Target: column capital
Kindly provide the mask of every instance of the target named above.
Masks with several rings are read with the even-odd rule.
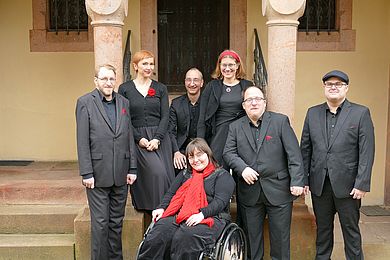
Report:
[[[88,16],[92,19],[91,26],[118,26],[122,27],[124,24],[124,19],[128,13],[128,0],[85,0],[86,9]]]
[[[299,23],[298,20],[304,13],[306,2],[306,0],[262,0],[262,12],[264,17],[265,15],[268,21],[267,24],[269,26],[273,26],[277,25],[281,26],[283,25],[298,26]]]

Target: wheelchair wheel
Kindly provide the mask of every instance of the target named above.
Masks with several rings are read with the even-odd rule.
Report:
[[[139,254],[145,239],[147,235],[153,227],[155,223],[153,220],[148,227],[146,231],[140,244],[139,245],[137,250],[135,259],[137,260],[139,256]]]
[[[225,229],[217,243],[216,252],[217,260],[247,260],[247,249],[246,238],[244,233],[242,229],[235,223],[230,223]]]
[[[218,239],[214,247],[207,249],[200,255],[199,259],[218,260],[247,260],[247,248],[246,239],[245,235],[243,231],[236,223],[231,223],[225,227],[222,233]]]

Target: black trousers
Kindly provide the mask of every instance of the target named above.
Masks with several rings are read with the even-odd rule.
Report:
[[[316,260],[326,260],[330,259],[332,253],[334,241],[334,218],[336,211],[338,214],[344,240],[344,244],[345,256],[347,260],[356,260],[364,259],[362,248],[362,243],[360,231],[358,224],[360,217],[359,209],[362,201],[351,198],[353,197],[341,198],[336,198],[333,191],[329,178],[326,177],[321,197],[312,194],[313,207],[316,219],[317,230],[316,249]]]
[[[270,255],[273,260],[285,260],[290,259],[290,232],[292,212],[292,207],[293,203],[289,202],[284,204],[275,206],[270,204],[262,191],[258,201],[254,206],[249,206],[241,205],[241,213],[245,232],[248,238],[249,244],[249,259],[256,260],[264,259],[264,245],[263,228],[266,215],[268,215],[269,225],[270,249]]]
[[[91,260],[123,260],[122,249],[122,228],[128,189],[127,185],[122,186],[115,186],[104,188],[95,187],[94,189],[87,189],[87,196],[90,210],[91,220]]]
[[[148,234],[145,239],[139,254],[138,260],[146,259],[150,260],[151,259],[160,260],[164,259],[179,260],[197,260],[200,254],[206,247],[214,245],[216,241],[222,232],[226,224],[227,223],[223,220],[214,217],[214,224],[211,228],[207,225],[203,224],[199,224],[195,226],[188,227],[184,222],[181,224],[176,224],[174,215],[171,217],[163,218],[156,222],[152,229]]]

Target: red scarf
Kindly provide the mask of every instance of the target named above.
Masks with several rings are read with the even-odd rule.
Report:
[[[163,213],[162,218],[174,215],[179,212],[176,218],[176,223],[179,224],[183,221],[187,220],[191,215],[199,213],[199,209],[208,206],[207,197],[204,188],[204,179],[214,172],[215,166],[210,162],[207,166],[202,172],[198,172],[193,169],[192,174],[192,178],[188,179],[176,192],[167,208]],[[203,220],[199,223],[206,224],[210,227],[212,227],[214,223],[214,219],[210,217]]]

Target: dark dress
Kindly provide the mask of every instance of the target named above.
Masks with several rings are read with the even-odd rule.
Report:
[[[204,179],[204,188],[206,193],[208,204],[205,208],[200,209],[205,218],[213,217],[215,223],[211,228],[204,224],[200,224],[188,227],[185,223],[185,221],[180,224],[176,224],[174,216],[163,218],[156,222],[153,228],[148,234],[140,251],[138,260],[145,259],[156,259],[160,260],[165,259],[178,260],[187,259],[185,260],[198,259],[200,254],[206,247],[214,245],[227,223],[230,223],[229,201],[233,193],[235,185],[233,178],[225,169],[216,169],[214,173]],[[164,198],[162,202],[157,208],[161,208],[166,209],[175,193],[184,182],[191,178],[192,174],[186,170],[184,170],[178,174]]]
[[[174,173],[172,157],[172,149],[168,131],[169,110],[168,103],[168,94],[166,86],[156,81],[152,81],[150,88],[155,89],[155,94],[151,96],[149,94],[145,97],[137,90],[133,81],[129,81],[119,86],[119,93],[124,96],[129,100],[129,108],[134,130],[134,136],[137,147],[137,179],[131,187],[132,200],[134,207],[138,210],[154,210],[160,203],[162,198],[167,191],[174,178]],[[160,145],[157,150],[150,152],[138,145],[141,138],[145,138],[149,140],[156,139],[160,140]]]
[[[242,107],[242,90],[246,89],[249,86],[253,85],[253,83],[247,80],[240,80],[239,84],[230,87],[225,86],[221,80],[213,80],[207,84],[207,85],[201,96],[200,109],[200,113],[197,132],[199,138],[200,137],[206,139],[211,148],[218,163],[228,170],[227,166],[224,162],[222,156],[228,133],[230,123],[245,115],[245,111]],[[230,92],[226,91],[228,87]]]

